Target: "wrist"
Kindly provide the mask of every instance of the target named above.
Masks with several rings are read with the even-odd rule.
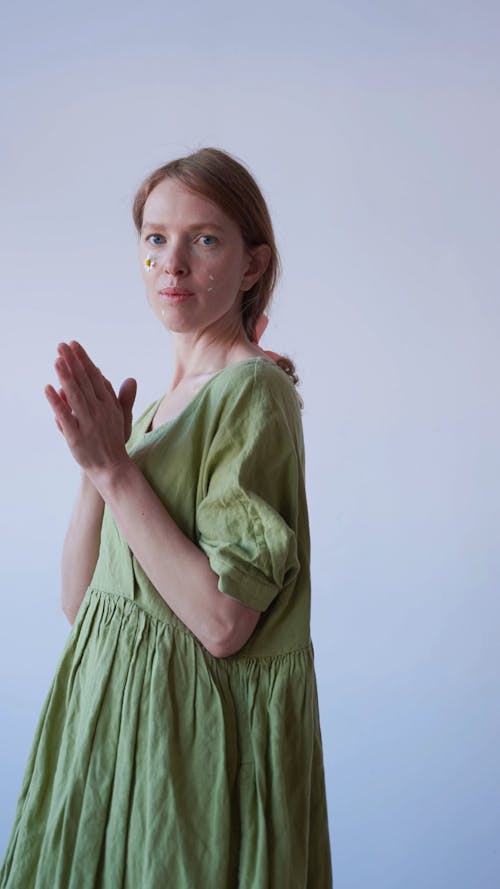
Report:
[[[81,468],[80,481],[80,489],[81,495],[87,498],[95,498],[102,499],[100,494],[93,481],[85,470]]]
[[[85,474],[89,482],[104,500],[120,487],[127,484],[127,480],[138,471],[136,466],[128,455],[124,455],[122,459],[113,464],[100,469],[90,470],[86,470]]]

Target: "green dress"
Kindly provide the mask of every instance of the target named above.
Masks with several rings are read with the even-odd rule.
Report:
[[[39,718],[0,875],[0,889],[332,889],[332,876],[323,759],[313,647],[310,636],[310,545],[304,473],[304,449],[300,406],[294,384],[270,358],[249,358],[216,372],[178,416],[147,433],[160,399],[149,406],[135,422],[126,448],[181,530],[203,550],[219,578],[219,589],[262,613],[251,637],[236,654],[223,658],[212,656],[160,596],[131,551],[107,507],[103,515],[100,549],[95,571],[65,645]]]

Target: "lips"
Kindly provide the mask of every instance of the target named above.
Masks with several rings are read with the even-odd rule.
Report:
[[[160,294],[166,296],[188,296],[193,295],[191,291],[181,288],[173,287],[175,288],[165,288],[159,291]]]

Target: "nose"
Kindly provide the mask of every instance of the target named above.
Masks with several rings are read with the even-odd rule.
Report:
[[[165,272],[171,275],[172,277],[186,274],[188,268],[187,259],[184,251],[181,246],[170,243],[166,246],[161,259],[161,263]]]

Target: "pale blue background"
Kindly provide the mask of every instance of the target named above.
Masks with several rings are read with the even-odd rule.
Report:
[[[239,156],[254,172],[270,204],[285,270],[262,346],[292,355],[302,380],[312,543],[313,599],[312,631],[316,655],[336,889],[497,889],[500,885],[499,824],[499,369],[499,8],[497,3],[310,2],[296,7],[292,3],[62,4],[29,1],[3,12],[0,87],[2,94],[2,453],[1,846],[5,848],[35,725],[70,626],[59,607],[59,557],[80,474],[52,418],[42,387],[56,380],[53,365],[59,340],[79,339],[117,387],[128,374],[139,378],[138,412],[170,384],[171,345],[147,306],[139,275],[129,208],[135,186],[154,165],[207,144],[222,147]]]

